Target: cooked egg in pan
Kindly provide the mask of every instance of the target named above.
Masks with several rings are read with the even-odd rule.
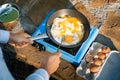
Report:
[[[72,45],[77,43],[81,41],[83,37],[84,33],[84,27],[82,23],[79,21],[81,20],[79,20],[75,17],[65,16],[67,17],[63,17],[55,18],[52,25],[51,32],[52,35],[55,40],[59,43],[61,42],[62,36],[64,36],[64,41],[61,43],[64,45]]]

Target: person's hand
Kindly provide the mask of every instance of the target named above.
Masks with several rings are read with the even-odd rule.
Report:
[[[55,53],[51,54],[53,55],[46,56],[43,60],[42,65],[41,63],[41,68],[45,69],[48,73],[50,75],[56,71],[59,66],[60,62],[60,59],[61,53],[57,52]]]
[[[32,44],[34,42],[32,41],[28,39],[28,38],[31,36],[26,33],[10,33],[10,35],[9,44],[17,48],[22,48],[28,45],[28,44]]]

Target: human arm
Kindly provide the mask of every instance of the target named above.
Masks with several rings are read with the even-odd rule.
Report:
[[[33,73],[26,78],[26,80],[49,80],[49,76],[46,70],[41,68],[39,69],[38,69]]]
[[[61,53],[57,52],[58,53],[54,53],[51,55],[46,56],[43,60],[42,65],[41,63],[41,68],[40,68],[36,71],[27,77],[26,80],[49,80],[49,76],[56,71],[59,66]]]
[[[7,43],[9,41],[10,33],[9,31],[1,30],[0,31],[0,43]]]
[[[26,33],[12,33],[8,31],[4,30],[0,30],[0,43],[8,43],[17,48],[21,48],[27,46],[28,44],[32,44],[34,42],[32,41],[27,38],[31,36]]]
[[[31,36],[26,33],[10,33],[9,44],[10,44],[15,47],[18,48],[22,48],[28,45],[28,44],[32,44],[34,42],[29,39],[29,37]]]

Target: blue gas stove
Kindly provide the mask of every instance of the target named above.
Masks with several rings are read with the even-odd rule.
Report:
[[[75,65],[81,64],[80,63],[85,55],[87,51],[96,38],[98,34],[99,31],[98,28],[94,27],[91,26],[91,28],[90,33],[88,38],[81,46],[74,48],[69,48],[71,49],[67,48],[69,49],[65,48],[60,48],[60,52],[62,53],[61,59],[62,58],[67,61]],[[36,40],[37,43],[43,45],[45,48],[45,50],[51,53],[53,53],[57,51],[58,46],[53,43],[50,39],[43,39],[39,40]],[[50,10],[52,11],[49,11],[45,18],[43,20],[40,24],[35,31],[32,36],[35,36],[41,34],[46,33],[46,24],[48,19],[54,12],[54,10]]]

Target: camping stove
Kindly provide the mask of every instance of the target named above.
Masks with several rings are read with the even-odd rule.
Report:
[[[66,48],[60,47],[60,51],[62,54],[62,56],[61,57],[71,63],[75,65],[78,65],[82,60],[85,54],[89,48],[90,46],[97,36],[99,31],[97,28],[93,27],[91,27],[90,33],[88,38],[81,46],[73,48]],[[57,45],[54,43],[48,38],[45,39],[37,40],[36,41],[36,42],[44,46],[46,51],[53,53],[57,51],[58,45]],[[49,11],[45,18],[43,20],[40,24],[35,31],[32,36],[35,36],[41,34],[46,33],[46,25],[48,18],[55,12],[52,10],[50,11]]]

